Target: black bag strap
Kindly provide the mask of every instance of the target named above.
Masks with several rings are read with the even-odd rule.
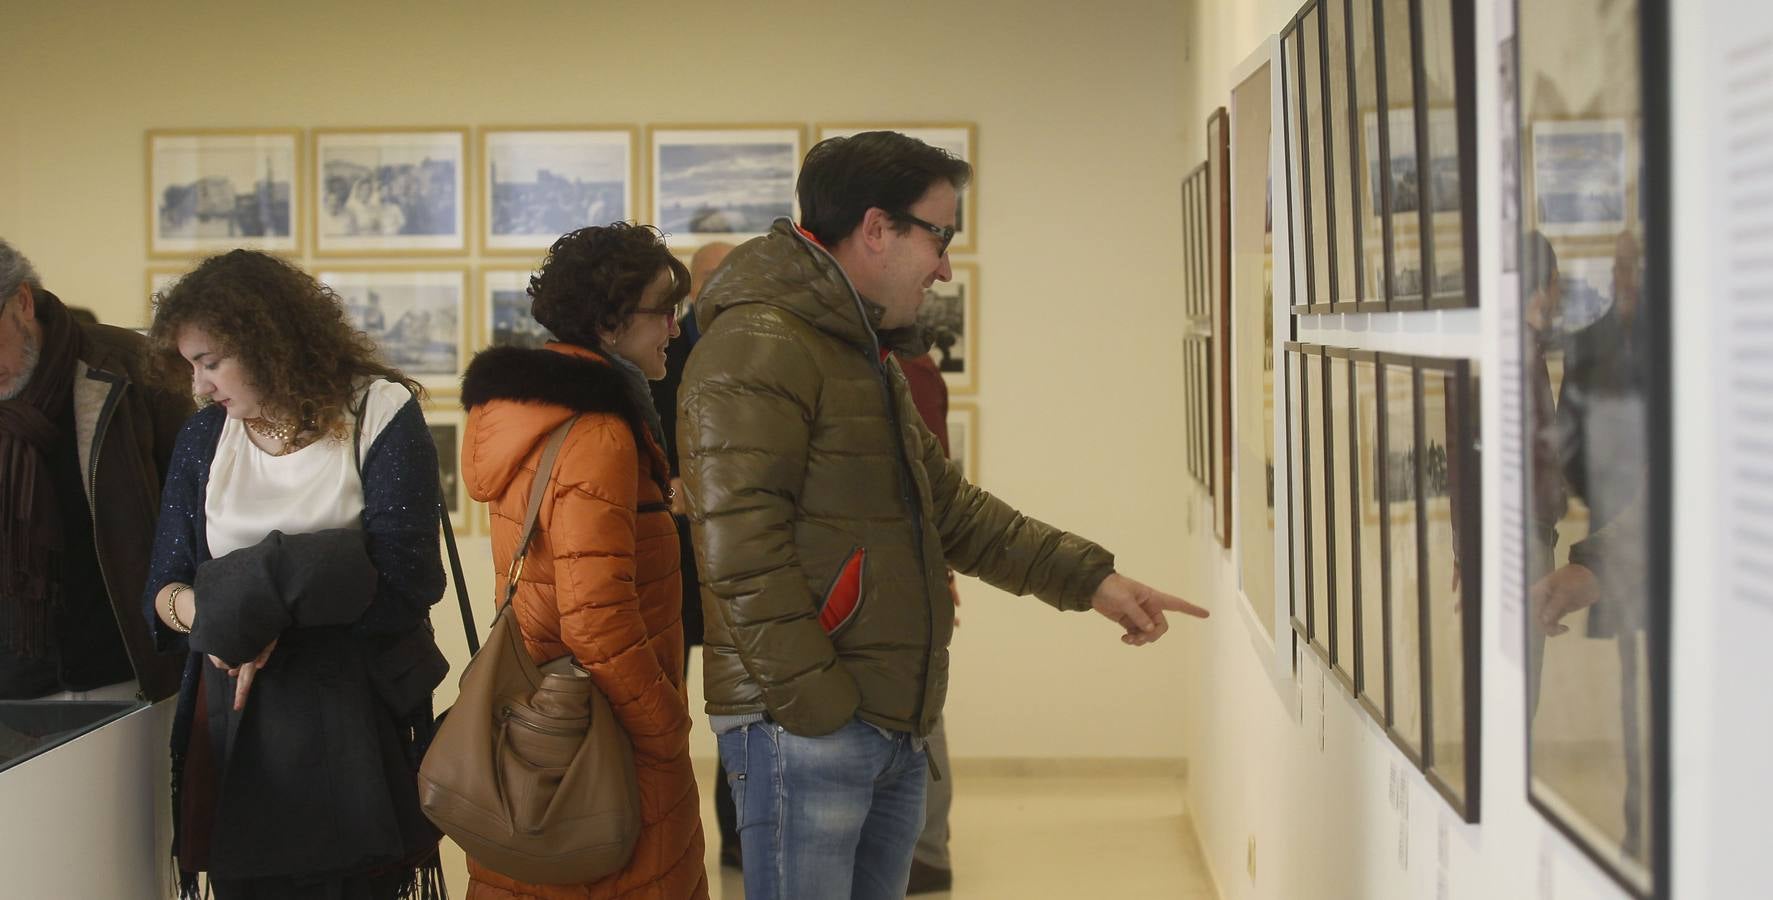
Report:
[[[440,472],[437,494],[437,509],[451,568],[451,575],[455,588],[463,621],[465,636],[472,656],[478,652],[479,641],[465,582],[460,556],[447,509],[447,499],[444,495]],[[354,462],[361,483],[363,477],[361,448],[362,420],[367,407],[368,393],[367,388],[353,412],[354,417],[352,449]]]

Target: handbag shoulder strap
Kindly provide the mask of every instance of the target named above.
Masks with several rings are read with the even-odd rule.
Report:
[[[539,461],[535,478],[530,493],[523,530],[507,576],[507,584],[500,608],[508,606],[514,596],[524,563],[536,529],[539,512],[560,449],[570,429],[580,418],[575,414],[555,428],[551,434]]]

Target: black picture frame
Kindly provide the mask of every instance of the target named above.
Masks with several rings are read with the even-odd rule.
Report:
[[[1289,624],[1295,633],[1308,641],[1310,634],[1307,618],[1309,608],[1310,562],[1306,543],[1309,500],[1306,476],[1306,452],[1304,442],[1301,378],[1304,372],[1302,344],[1288,339],[1285,343],[1285,413],[1283,417],[1287,446],[1287,493],[1289,509],[1287,525]]]
[[[1481,470],[1477,390],[1471,364],[1463,360],[1416,357],[1417,446],[1421,463],[1417,469],[1418,572],[1422,614],[1421,647],[1423,682],[1423,769],[1430,783],[1466,822],[1478,822],[1480,797],[1482,672],[1481,633]],[[1458,659],[1442,659],[1456,651]]]
[[[1304,495],[1307,499],[1306,543],[1310,580],[1308,592],[1309,604],[1307,618],[1309,646],[1327,664],[1331,663],[1330,639],[1334,632],[1333,609],[1333,554],[1329,534],[1328,489],[1330,471],[1326,451],[1328,447],[1323,387],[1327,359],[1319,345],[1305,344],[1302,348],[1301,381],[1301,404],[1302,442],[1307,464]]]
[[[1672,400],[1673,134],[1671,41],[1667,0],[1632,0],[1605,10],[1606,20],[1591,23],[1630,40],[1595,48],[1614,89],[1610,115],[1639,121],[1627,142],[1636,141],[1638,203],[1636,235],[1641,248],[1636,321],[1652,324],[1634,335],[1634,391],[1616,393],[1613,401],[1639,403],[1640,436],[1634,442],[1628,432],[1613,433],[1606,449],[1614,465],[1625,455],[1637,456],[1632,506],[1643,521],[1630,558],[1642,566],[1635,581],[1637,597],[1604,595],[1592,610],[1610,607],[1614,659],[1605,662],[1606,671],[1618,673],[1625,786],[1586,822],[1578,805],[1552,794],[1555,772],[1540,770],[1537,746],[1541,715],[1556,719],[1535,696],[1535,634],[1549,643],[1568,639],[1540,634],[1532,603],[1522,604],[1522,629],[1528,640],[1525,707],[1527,801],[1629,896],[1659,900],[1673,896],[1671,712],[1671,643],[1674,422]],[[1521,361],[1520,400],[1527,416],[1520,445],[1504,449],[1523,470],[1523,540],[1530,561],[1536,554],[1535,489],[1534,404],[1535,381],[1545,376],[1529,335]],[[1539,60],[1557,57],[1562,50],[1551,36],[1522,27],[1515,39],[1517,86],[1547,79],[1554,90],[1560,83]],[[1516,129],[1524,137],[1536,119],[1570,115],[1570,110],[1537,111],[1516,95]],[[1611,499],[1584,496],[1593,528],[1615,527],[1622,515],[1597,513],[1596,505],[1620,506],[1617,492]],[[1535,270],[1525,232],[1519,254],[1522,298],[1533,296]],[[1524,176],[1519,183],[1523,230],[1528,227],[1537,200]],[[1523,594],[1530,597],[1534,581],[1557,563],[1523,566]],[[1615,838],[1596,825],[1597,818],[1640,823]],[[1523,22],[1539,4],[1554,5],[1556,0],[1520,0]],[[1614,699],[1585,690],[1578,695],[1592,705]],[[1566,666],[1563,678],[1582,675],[1581,666]],[[1606,555],[1590,562],[1605,568]],[[1629,21],[1634,33],[1617,27]]]
[[[1379,382],[1380,364],[1378,354],[1368,351],[1351,351],[1353,386],[1351,442],[1349,452],[1350,476],[1356,500],[1350,513],[1359,549],[1360,564],[1357,576],[1355,680],[1357,701],[1380,726],[1390,726],[1389,693],[1389,673],[1386,664],[1385,639],[1389,629],[1389,602],[1384,574],[1387,561],[1382,526],[1384,514],[1380,493],[1383,485],[1383,410]]]
[[[1322,405],[1324,422],[1324,467],[1329,476],[1318,492],[1323,495],[1324,531],[1328,540],[1330,599],[1329,659],[1333,673],[1351,695],[1359,695],[1355,679],[1358,553],[1349,525],[1354,497],[1350,478],[1351,414],[1352,385],[1349,350],[1339,347],[1323,349]]]
[[[1311,288],[1306,313],[1327,314],[1332,311],[1332,296],[1336,280],[1334,247],[1335,215],[1327,167],[1320,174],[1314,167],[1321,163],[1327,166],[1332,136],[1328,128],[1327,103],[1323,90],[1327,57],[1324,45],[1323,16],[1316,2],[1305,7],[1300,23],[1302,68],[1300,102],[1302,113],[1301,131],[1305,141],[1302,164],[1307,188],[1307,234],[1310,238]]]
[[[1388,677],[1386,733],[1402,753],[1418,768],[1422,767],[1425,736],[1421,697],[1426,678],[1421,659],[1421,619],[1419,502],[1418,378],[1412,356],[1380,353],[1379,403],[1383,412],[1383,461],[1382,524],[1386,563],[1384,596],[1389,597],[1385,661]]]
[[[1231,387],[1232,377],[1231,236],[1230,117],[1225,107],[1219,107],[1206,119],[1209,188],[1208,195],[1210,249],[1209,256],[1211,323],[1209,383],[1214,424],[1210,441],[1215,445],[1209,455],[1214,509],[1215,534],[1222,550],[1232,549],[1232,489],[1234,443]]]

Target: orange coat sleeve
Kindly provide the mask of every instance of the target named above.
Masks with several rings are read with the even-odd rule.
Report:
[[[686,697],[649,646],[636,586],[635,530],[639,463],[632,431],[613,417],[589,417],[574,426],[557,463],[557,491],[550,529],[562,641],[609,699],[638,756],[667,760],[682,754],[691,727]]]

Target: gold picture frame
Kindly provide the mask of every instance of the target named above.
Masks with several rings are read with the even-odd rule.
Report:
[[[471,350],[469,326],[472,315],[467,265],[414,264],[331,265],[316,267],[315,278],[336,291],[353,327],[366,333],[377,346],[379,359],[417,381],[433,397],[457,397]]]
[[[305,165],[303,131],[295,128],[266,129],[149,129],[144,133],[146,242],[147,256],[152,259],[183,259],[239,248],[253,249],[288,257],[300,257],[304,221]],[[267,234],[251,235],[252,230],[265,230]]]
[[[797,218],[795,187],[806,144],[803,124],[650,124],[646,130],[646,221],[665,232],[673,251],[691,250],[706,243],[725,241],[736,244],[768,232],[775,217]],[[775,167],[788,165],[785,178]]]
[[[413,126],[369,128],[315,128],[311,133],[309,158],[313,167],[310,223],[312,256],[319,258],[407,257],[463,256],[468,255],[472,200],[468,195],[468,170],[473,162],[467,126]]]
[[[638,221],[640,129],[632,125],[525,125],[478,127],[474,194],[478,210],[476,233],[479,252],[484,256],[541,256],[561,235],[581,227],[608,224],[615,221]],[[524,168],[535,167],[534,182],[508,182],[514,186],[534,183],[531,195],[569,206],[584,205],[584,215],[576,217],[523,208],[524,202],[513,197],[508,207],[493,196],[500,182],[495,174],[501,162],[516,165],[520,141],[527,138],[532,145],[521,162]],[[501,224],[524,218],[544,227],[515,228],[497,234]],[[609,183],[588,178],[619,174],[616,190],[596,187]],[[620,161],[612,160],[609,148],[619,148]],[[619,205],[611,203],[612,194],[619,194]]]

